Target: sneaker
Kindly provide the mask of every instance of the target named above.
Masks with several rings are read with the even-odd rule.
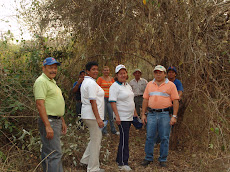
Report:
[[[131,171],[132,170],[128,165],[124,165],[122,166],[118,166],[119,170],[127,171]]]
[[[166,162],[160,162],[160,166],[163,167],[167,168],[167,166]]]
[[[119,135],[120,135],[120,132],[116,131],[118,132],[116,132],[112,134]]]
[[[152,161],[149,161],[145,159],[141,162],[141,165],[145,167],[149,165]]]

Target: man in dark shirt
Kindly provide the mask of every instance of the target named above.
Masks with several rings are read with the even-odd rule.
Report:
[[[83,69],[81,72],[80,70],[79,76],[79,80],[74,83],[73,86],[72,91],[75,95],[76,101],[76,113],[78,117],[80,113],[81,115],[81,108],[82,104],[81,101],[81,97],[80,88],[83,81],[84,80],[85,72]]]

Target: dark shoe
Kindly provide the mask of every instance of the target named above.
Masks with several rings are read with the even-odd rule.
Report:
[[[145,159],[141,162],[141,165],[146,167],[147,165],[148,167],[148,163],[149,164],[153,161],[149,161]]]
[[[166,162],[160,162],[160,166],[163,167],[167,168],[167,166]]]

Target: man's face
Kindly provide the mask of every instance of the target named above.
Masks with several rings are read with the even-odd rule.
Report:
[[[164,81],[165,77],[166,77],[166,73],[162,71],[156,70],[154,72],[154,76],[155,80],[159,82]]]
[[[168,73],[168,78],[171,79],[175,79],[176,75],[175,71],[171,70],[169,70]]]
[[[141,76],[141,72],[140,71],[136,71],[136,72],[132,74],[134,75],[136,80],[139,80]]]
[[[85,72],[82,72],[79,76],[79,78],[84,78],[85,74]]]
[[[54,79],[57,73],[57,64],[51,64],[53,65],[49,65],[43,66],[43,71],[46,76],[51,79]]]

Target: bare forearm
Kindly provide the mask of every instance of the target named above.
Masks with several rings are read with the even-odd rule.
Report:
[[[80,83],[77,83],[72,90],[73,93],[76,93],[78,91]]]
[[[182,91],[178,91],[179,98],[181,99],[183,92]]]
[[[115,116],[119,116],[116,104],[116,102],[110,102],[112,108],[115,115]]]
[[[173,115],[177,115],[179,107],[179,101],[177,100],[173,100]]]
[[[94,114],[96,119],[100,119],[100,117],[97,106],[96,101],[97,100],[90,100],[90,101],[92,108]]]
[[[36,103],[37,108],[39,113],[39,115],[41,118],[45,126],[50,126],[50,122],[48,121],[48,117],[46,111],[44,103],[44,100],[37,100]]]
[[[142,116],[145,115],[146,109],[147,111],[148,104],[148,100],[147,99],[143,99],[142,108]]]

